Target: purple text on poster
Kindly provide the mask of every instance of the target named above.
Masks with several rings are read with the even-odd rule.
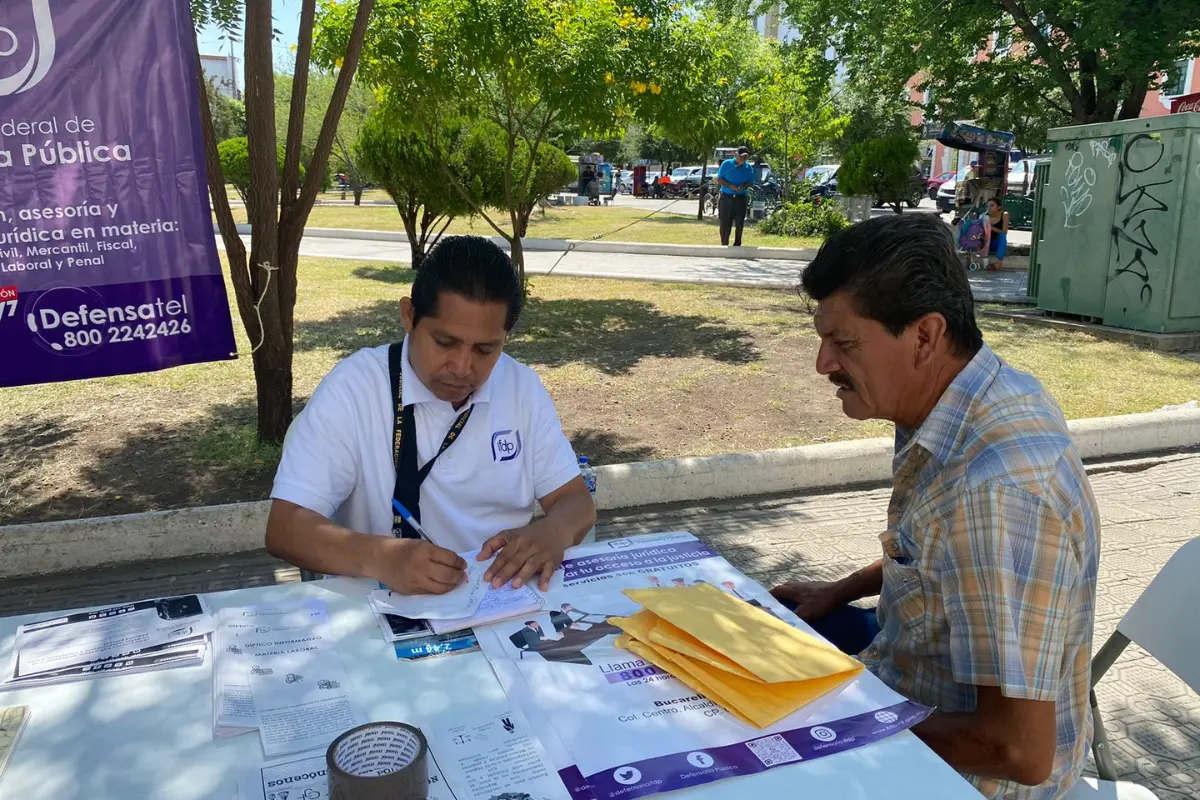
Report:
[[[701,541],[684,541],[675,543],[580,557],[565,560],[562,565],[565,584],[599,576],[645,568],[661,569],[665,567],[718,556]]]

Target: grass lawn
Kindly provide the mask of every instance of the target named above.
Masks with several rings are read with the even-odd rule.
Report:
[[[536,368],[556,401],[565,428],[579,451],[600,463],[753,450],[889,434],[889,425],[853,422],[843,416],[830,384],[813,371],[816,343],[805,303],[792,292],[674,284],[535,277],[529,304],[507,351]],[[269,488],[278,449],[258,446],[253,433],[254,386],[249,358],[138,375],[0,390],[0,523],[102,515],[263,498]],[[1195,398],[1200,384],[1200,362],[1075,335],[984,318],[986,340],[1012,364],[1040,376],[1071,418],[1145,411]],[[399,339],[398,303],[413,273],[381,263],[302,259],[296,329],[295,391],[299,406],[335,362],[359,348]],[[241,353],[250,349],[237,323]]]
[[[671,213],[657,213],[645,220],[650,210],[620,206],[598,207],[577,206],[573,207],[549,207],[544,217],[538,210],[530,220],[528,238],[588,239],[601,234],[608,241],[680,244],[720,244],[718,222],[714,217],[699,221],[693,216]],[[403,224],[394,206],[338,206],[315,206],[307,222],[310,227],[396,231],[404,231]],[[820,247],[821,239],[760,235],[755,225],[747,223],[743,239],[743,245],[806,248]],[[490,236],[496,233],[483,218],[459,218],[452,223],[447,232]],[[233,206],[236,222],[246,222],[245,206]],[[694,207],[696,201],[680,201],[681,207]]]

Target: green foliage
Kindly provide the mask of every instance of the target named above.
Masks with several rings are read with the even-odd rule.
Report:
[[[218,143],[234,138],[245,137],[247,133],[244,104],[225,95],[216,88],[215,79],[211,79],[205,83],[212,117],[214,134]]]
[[[473,175],[476,171],[465,156],[462,147],[467,134],[466,123],[461,120],[450,121],[444,125],[439,137],[442,142],[455,142],[451,163],[442,165],[423,135],[404,125],[404,112],[391,106],[383,106],[376,109],[364,123],[355,148],[357,162],[369,177],[383,189],[396,204],[410,242],[414,267],[418,269],[427,251],[437,242],[442,230],[456,217],[471,213],[472,206],[448,179],[443,167],[453,170],[469,188],[479,183]],[[476,195],[477,203],[484,199]]]
[[[914,163],[919,157],[919,147],[911,136],[900,135],[881,139],[869,140],[852,147],[846,155],[838,171],[838,188],[843,195],[871,196],[884,203],[891,203],[899,209],[899,204],[912,193],[911,180],[914,173]]]
[[[880,94],[856,81],[850,81],[837,99],[835,104],[847,120],[840,136],[830,142],[834,153],[841,160],[853,146],[867,141],[912,133],[911,116],[912,108],[900,92],[893,95]]]
[[[481,199],[482,206],[506,210],[509,197],[522,198],[516,209],[519,219],[516,237],[524,236],[529,212],[542,200],[559,191],[576,177],[576,169],[565,152],[556,146],[544,143],[540,144],[527,179],[506,189],[506,183],[520,176],[510,176],[507,167],[509,150],[507,133],[502,127],[488,120],[484,120],[477,123],[468,134],[463,145],[462,162],[470,165],[473,184],[460,179],[461,183],[472,186]],[[517,139],[513,151],[513,161],[520,163],[530,163],[530,143]]]
[[[832,202],[825,202],[815,205],[808,200],[783,204],[759,225],[759,231],[764,234],[798,237],[828,237],[850,225],[839,204]]]
[[[814,48],[832,47],[845,62],[852,78],[872,87],[879,95],[898,96],[914,74],[924,76],[920,89],[933,88],[936,98],[925,111],[930,119],[974,118],[990,126],[1026,130],[1027,138],[1065,119],[1077,124],[1138,117],[1147,91],[1158,86],[1165,71],[1177,61],[1200,55],[1200,4],[1192,0],[1157,0],[1151,3],[1120,0],[947,0],[785,0],[782,9],[805,43]]]
[[[839,115],[828,101],[830,81],[831,62],[801,48],[782,46],[775,42],[767,42],[760,50],[764,72],[756,83],[745,95],[746,108],[742,115],[749,144],[767,155],[786,184],[801,164],[809,162],[823,142],[838,136],[848,121]]]
[[[244,201],[248,203],[248,191],[251,178],[251,170],[247,138],[239,137],[220,142],[218,146],[221,168],[226,181],[234,186]],[[285,158],[284,146],[278,145],[278,173],[282,175]],[[302,165],[301,170],[301,179],[303,180],[304,170]]]
[[[353,149],[376,102],[373,93],[359,82],[351,84],[335,136],[334,145],[326,171],[327,175],[339,171],[347,173],[354,184],[359,170],[353,156]],[[306,95],[306,109],[301,149],[303,162],[307,163],[311,160],[337,80],[337,74],[328,71],[312,70],[309,74]],[[275,120],[278,142],[286,142],[293,85],[292,74],[283,73],[275,75]]]

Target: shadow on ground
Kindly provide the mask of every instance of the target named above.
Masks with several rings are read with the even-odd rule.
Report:
[[[113,515],[187,506],[225,503],[266,498],[279,456],[279,447],[259,447],[255,435],[256,410],[253,401],[210,407],[202,417],[177,424],[150,423],[139,426],[115,440],[103,438],[84,442],[85,434],[61,418],[42,421],[32,429],[21,419],[0,429],[0,524]],[[59,471],[70,479],[54,480]]]
[[[585,364],[613,376],[627,373],[645,358],[678,358],[701,357],[728,364],[750,364],[761,358],[749,331],[696,315],[665,314],[650,302],[628,299],[562,299],[546,300],[530,297],[505,349],[513,357],[529,365],[554,366]],[[342,358],[360,349],[399,341],[403,333],[396,302],[388,300],[361,306],[323,320],[300,322],[295,329],[296,351],[332,349]]]

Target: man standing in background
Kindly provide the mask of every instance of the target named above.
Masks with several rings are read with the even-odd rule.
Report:
[[[731,229],[736,225],[735,247],[742,247],[742,235],[747,209],[747,193],[749,186],[754,183],[754,168],[747,163],[749,151],[745,146],[738,148],[736,157],[725,160],[720,166],[715,182],[720,188],[720,195],[718,208],[720,225],[721,244],[728,247]]]

